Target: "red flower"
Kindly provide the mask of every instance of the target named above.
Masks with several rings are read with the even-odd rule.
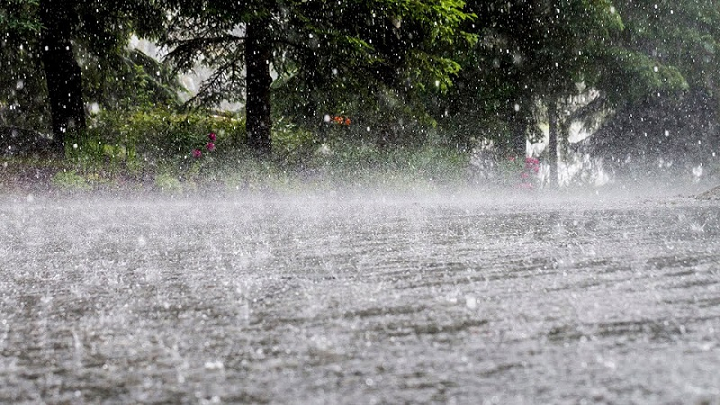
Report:
[[[333,119],[334,122],[341,125],[343,124],[343,117],[339,116],[334,116]]]
[[[206,145],[207,150],[211,152],[215,150],[215,144],[211,142],[208,142]]]
[[[208,137],[211,142],[215,142],[216,138],[216,134],[212,132],[208,134]]]
[[[525,168],[527,169],[531,169],[536,173],[539,171],[539,167],[540,163],[538,159],[530,157],[525,158]]]
[[[350,126],[351,125],[351,121],[349,117],[348,119],[347,116],[344,121],[344,125],[346,126]]]
[[[202,156],[202,152],[198,149],[194,149],[192,152],[192,157],[196,158],[200,158]]]

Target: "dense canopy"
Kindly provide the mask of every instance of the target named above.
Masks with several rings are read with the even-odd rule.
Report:
[[[509,153],[525,154],[527,140],[538,141],[549,131],[549,147],[543,152],[553,168],[566,151],[570,126],[576,122],[597,133],[577,147],[616,162],[652,161],[659,154],[686,164],[709,163],[718,151],[718,39],[720,35],[720,3],[697,0],[671,1],[627,0],[516,0],[506,1],[418,0],[323,1],[319,0],[233,1],[147,1],[9,0],[0,9],[0,125],[52,133],[57,148],[62,148],[68,133],[82,137],[87,111],[92,109],[125,110],[163,106],[175,109],[216,108],[226,101],[241,103],[246,120],[248,148],[265,157],[271,152],[273,123],[283,119],[309,131],[320,140],[327,136],[327,117],[347,115],[355,120],[347,136],[371,138],[388,146],[426,142],[429,136],[468,151],[488,142]],[[176,74],[192,71],[202,66],[209,72],[197,91],[184,103]],[[156,60],[128,46],[132,35],[160,44],[166,57]]]

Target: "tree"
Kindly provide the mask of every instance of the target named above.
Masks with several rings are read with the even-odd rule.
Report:
[[[684,169],[713,161],[713,153],[718,154],[719,135],[717,83],[720,76],[718,56],[720,33],[720,6],[715,2],[689,0],[680,2],[635,0],[616,2],[617,13],[622,16],[626,29],[604,61],[607,72],[596,85],[605,90],[609,97],[615,96],[613,102],[613,114],[586,144],[588,150],[595,154],[606,157],[606,162],[617,170],[623,167],[656,173],[668,169]]]
[[[535,95],[544,106],[547,114],[548,130],[547,159],[550,171],[549,186],[559,186],[558,155],[559,138],[566,138],[568,134],[559,132],[566,126],[561,123],[560,101],[579,94],[579,83],[588,84],[598,73],[598,67],[594,58],[597,53],[602,51],[622,28],[622,22],[609,1],[589,1],[585,0],[567,1],[546,0],[542,2],[533,20],[540,23],[536,29],[542,33],[536,52],[530,59],[534,62],[529,79],[537,83],[533,88]]]
[[[500,122],[488,125],[507,135],[494,134],[495,141],[506,146],[511,153],[524,154],[526,138],[536,136],[537,112],[534,106],[545,98],[552,99],[577,92],[576,83],[586,79],[594,68],[592,57],[594,51],[608,41],[613,32],[622,26],[607,1],[572,0],[517,0],[513,1],[473,1],[468,3],[468,11],[478,15],[477,21],[467,21],[463,28],[478,35],[480,40],[470,48],[457,47],[453,50],[462,67],[456,84],[446,97],[439,97],[440,105],[449,105],[449,111],[440,110],[451,124],[469,137],[478,120]]]
[[[3,40],[6,41],[13,36],[36,32],[41,28],[35,16],[35,11],[37,6],[38,0],[6,0],[0,9],[0,33],[3,33]]]
[[[36,95],[44,88],[43,76],[36,62],[36,49],[27,40],[38,36],[41,27],[37,17],[37,0],[16,0],[4,3],[0,8],[0,74],[0,126],[42,126],[42,120],[36,118],[45,114],[30,114],[31,106],[38,104]]]
[[[548,143],[547,147],[548,151],[549,177],[549,182],[551,187],[559,185],[558,168],[558,104],[556,99],[551,98],[547,101],[548,129]]]
[[[86,126],[82,90],[81,68],[75,59],[72,40],[73,27],[77,24],[78,16],[71,1],[59,0],[41,0],[39,4],[39,20],[42,27],[40,46],[47,85],[48,97],[52,115],[52,130],[58,149],[62,152],[66,133],[70,131],[74,132],[83,130]]]
[[[607,1],[571,0],[519,0],[515,1],[469,1],[469,11],[478,15],[477,21],[467,22],[464,28],[479,35],[480,40],[470,49],[454,48],[462,67],[456,84],[446,96],[438,95],[435,104],[435,114],[443,125],[459,135],[459,144],[481,138],[490,138],[502,149],[512,154],[521,155],[525,153],[525,141],[539,135],[538,124],[545,121],[551,124],[547,158],[551,166],[551,185],[557,182],[558,145],[566,139],[570,120],[589,121],[634,100],[641,100],[654,93],[674,94],[685,87],[684,79],[673,63],[628,42],[628,38],[636,28],[632,20],[626,21],[625,8]],[[581,109],[573,101],[582,89],[599,92],[599,97]],[[648,32],[648,37],[663,38],[660,32]]]
[[[6,123],[22,121],[27,125],[43,130],[44,119],[29,121],[26,116],[43,116],[49,105],[55,149],[62,153],[67,133],[81,131],[85,124],[85,101],[87,96],[100,102],[107,101],[109,90],[130,89],[137,92],[139,79],[145,80],[149,77],[142,74],[142,67],[151,63],[126,47],[131,33],[150,35],[164,25],[165,13],[151,2],[114,2],[67,0],[12,0],[10,7],[0,12],[0,24],[8,28],[8,33],[2,41],[1,53],[8,56],[8,66],[0,75],[0,82],[7,82],[11,91],[5,95],[13,111],[18,110],[23,114],[2,114]],[[153,81],[168,78],[164,76]]]
[[[246,94],[246,126],[251,148],[263,155],[269,154],[271,150],[271,139],[270,88],[272,81],[270,63],[272,56],[272,50],[270,26],[270,15],[261,15],[247,22],[246,29],[246,40],[244,56],[247,77]]]
[[[215,103],[223,99],[246,100],[246,113],[250,146],[261,156],[270,152],[270,116],[271,70],[308,96],[301,103],[308,121],[318,122],[319,108],[312,92],[319,90],[329,93],[365,91],[374,87],[402,89],[435,85],[448,87],[451,75],[458,71],[458,65],[449,58],[440,56],[438,51],[441,44],[450,44],[462,37],[458,24],[471,16],[462,10],[464,4],[461,0],[421,1],[412,0],[392,1],[388,0],[327,2],[318,0],[305,1],[237,2],[194,2],[177,0],[168,2],[173,8],[173,20],[164,43],[173,47],[169,56],[181,69],[190,69],[197,60],[215,69],[215,73],[205,82],[195,101],[203,103]]]

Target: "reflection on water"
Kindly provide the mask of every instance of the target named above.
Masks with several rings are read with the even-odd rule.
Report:
[[[0,252],[4,258],[0,280],[0,402],[221,403],[256,402],[349,403],[596,403],[697,403],[720,400],[720,348],[716,342],[720,323],[720,208],[715,203],[684,200],[541,201],[485,200],[469,197],[419,198],[235,197],[218,200],[125,200],[4,202],[0,207]]]

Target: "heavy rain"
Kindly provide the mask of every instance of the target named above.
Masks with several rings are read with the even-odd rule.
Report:
[[[146,1],[10,0],[0,8],[0,403],[36,404],[275,403],[621,404],[720,404],[720,113],[720,5],[704,1],[589,0],[433,1]]]
[[[626,197],[574,198],[565,201],[488,200],[479,195],[389,196],[385,194],[343,197],[324,195],[217,198],[148,201],[144,198],[120,201],[114,199],[5,201],[1,208],[3,271],[1,313],[0,399],[8,403],[202,403],[702,403],[720,396],[716,375],[720,358],[717,337],[720,320],[718,289],[720,207],[707,201]]]

